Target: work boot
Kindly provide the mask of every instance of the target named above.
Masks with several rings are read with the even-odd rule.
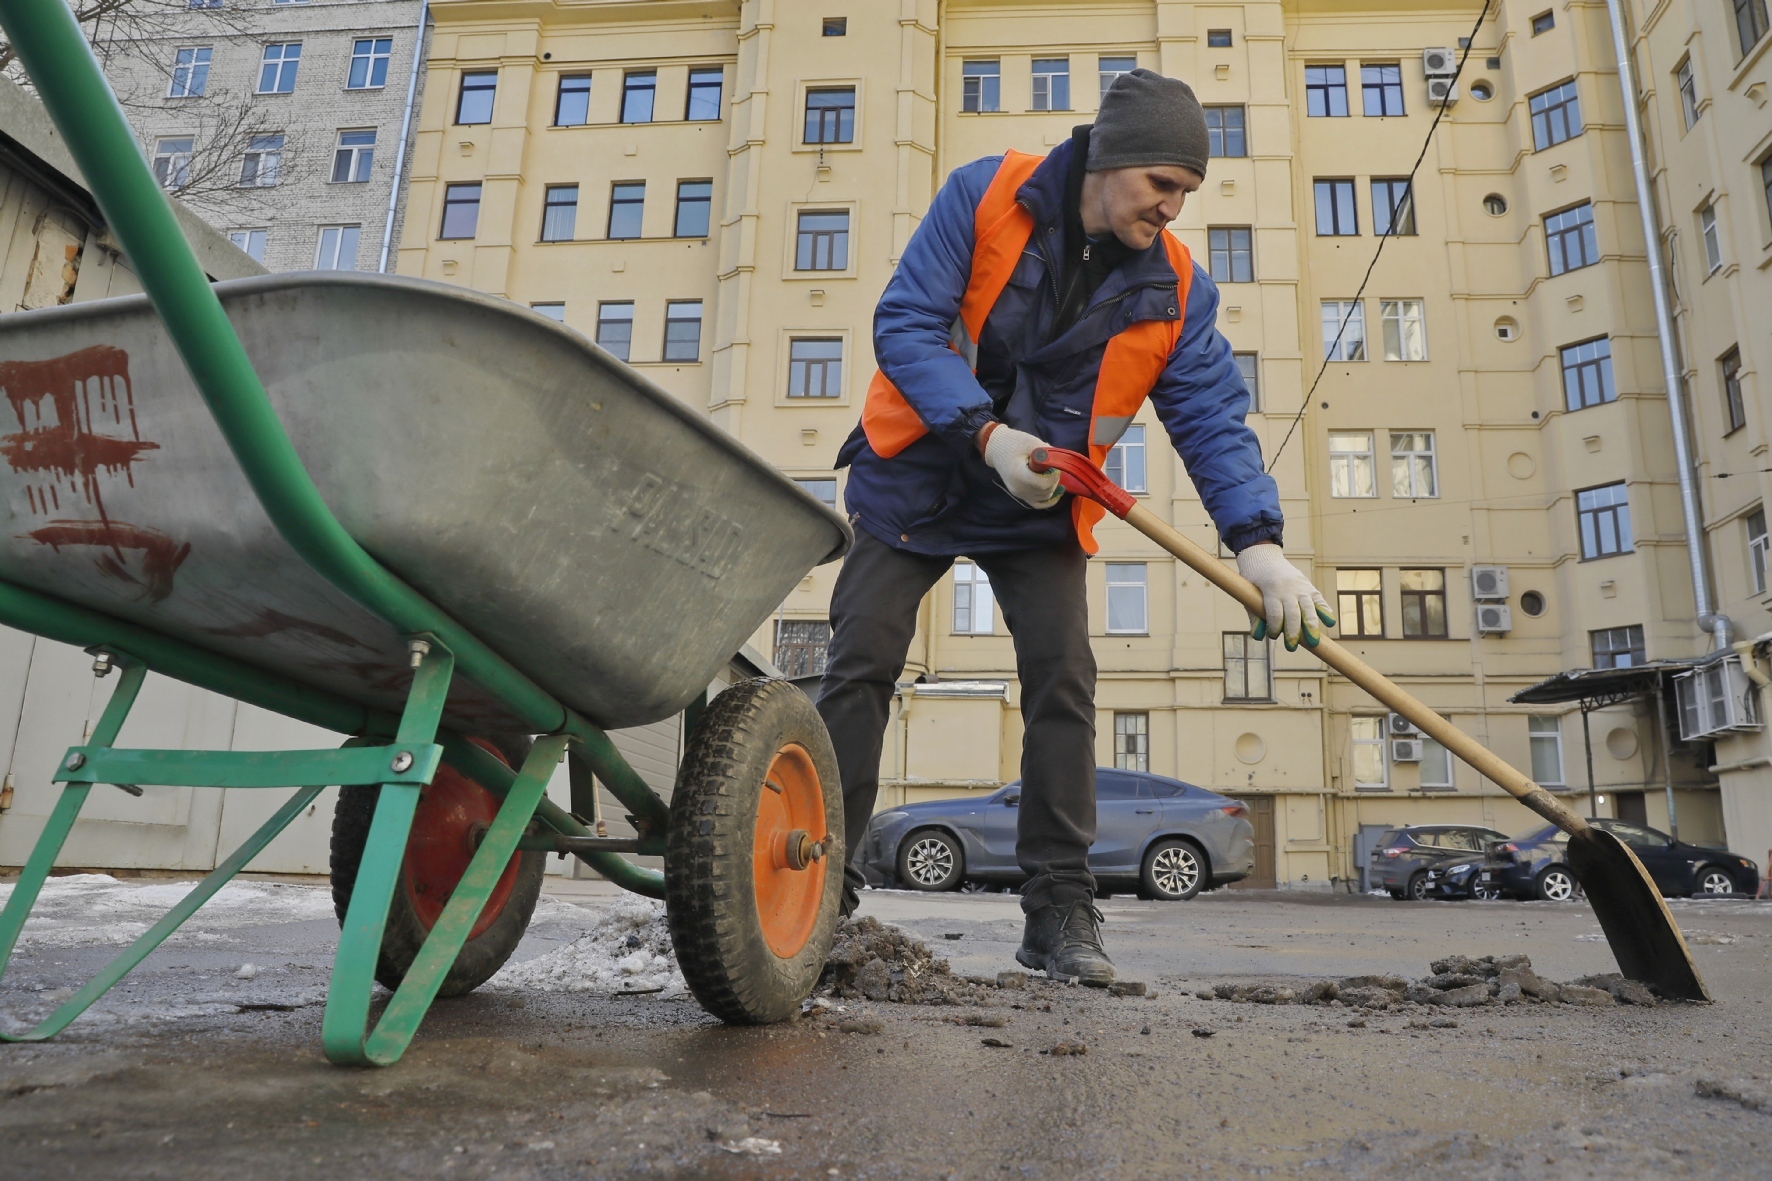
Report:
[[[848,863],[844,868],[839,907],[839,918],[851,918],[859,908],[860,902],[859,891],[866,886],[865,875],[852,863]]]
[[[1115,969],[1103,947],[1100,935],[1101,914],[1088,899],[1072,899],[1040,905],[1027,913],[1022,944],[1016,952],[1016,961],[1031,969],[1044,971],[1052,980],[1075,979],[1088,986],[1105,987],[1115,979]]]

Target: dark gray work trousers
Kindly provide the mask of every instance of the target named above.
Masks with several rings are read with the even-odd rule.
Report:
[[[1084,552],[1074,540],[1062,546],[977,556],[1015,645],[1024,727],[1017,861],[1030,880],[1023,891],[1023,909],[1091,895],[1095,884],[1086,863],[1096,832],[1094,755],[1096,666],[1088,634]],[[864,839],[876,799],[883,740],[896,681],[902,673],[923,597],[951,566],[954,559],[900,551],[857,528],[856,541],[839,574],[831,604],[832,635],[817,707],[834,743],[844,794],[850,883],[860,880],[853,863]]]

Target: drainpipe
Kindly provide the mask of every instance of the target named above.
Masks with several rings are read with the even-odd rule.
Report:
[[[400,140],[398,144],[378,266],[378,273],[387,273],[393,232],[415,102],[416,86],[424,56],[426,26],[428,17],[428,0],[421,0],[413,57],[403,115]]]
[[[1705,561],[1704,534],[1680,369],[1674,346],[1674,333],[1663,264],[1660,230],[1646,163],[1645,139],[1639,117],[1637,91],[1624,21],[1623,0],[1606,0],[1613,38],[1639,212],[1641,216],[1678,473],[1678,481],[1698,626],[1713,636],[1713,650],[1727,649],[1731,642],[1731,624],[1727,617],[1714,612],[1710,583]]]

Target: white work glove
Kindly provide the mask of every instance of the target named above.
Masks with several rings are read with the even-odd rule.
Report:
[[[1049,446],[1037,437],[1000,424],[991,427],[983,451],[983,458],[1000,476],[1008,492],[1019,501],[1034,509],[1047,509],[1057,506],[1062,496],[1058,472],[1054,470],[1038,474],[1030,469],[1029,461],[1033,451]]]
[[[1252,637],[1258,640],[1282,634],[1287,651],[1296,650],[1301,638],[1307,647],[1315,647],[1320,640],[1313,614],[1326,626],[1336,626],[1336,621],[1323,596],[1301,572],[1286,558],[1279,544],[1258,542],[1237,554],[1238,571],[1259,589],[1263,597],[1264,618],[1252,618]]]

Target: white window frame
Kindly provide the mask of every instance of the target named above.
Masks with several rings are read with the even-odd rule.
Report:
[[[292,94],[298,77],[301,61],[302,41],[268,43],[262,48],[259,73],[255,93],[262,95],[281,94]],[[291,75],[288,88],[281,87],[285,67],[289,68]],[[274,77],[275,85],[269,89],[264,86],[268,75]],[[277,56],[272,56],[272,50],[277,50]]]
[[[202,97],[205,93],[212,60],[212,46],[183,46],[175,49],[175,63],[170,79],[168,98]],[[183,60],[188,53],[191,60]]]
[[[238,188],[262,188],[275,187],[280,181],[282,156],[286,146],[286,137],[282,132],[248,137],[247,148],[242,157],[241,172]],[[274,146],[269,143],[276,140]]]
[[[1350,718],[1350,748],[1349,771],[1356,791],[1389,791],[1387,744],[1385,733],[1385,718],[1381,715],[1355,715]],[[1361,750],[1375,751],[1379,778],[1375,780],[1361,778]]]
[[[1721,243],[1721,234],[1714,203],[1708,203],[1699,210],[1699,220],[1700,234],[1703,244],[1707,267],[1707,274],[1714,274],[1723,267],[1723,253]]]
[[[392,38],[370,36],[366,38],[352,37],[352,51],[347,63],[347,90],[377,90],[385,88],[387,76],[391,69]],[[360,86],[351,86],[350,80],[358,61],[364,61],[364,83]],[[383,63],[382,75],[384,80],[378,83],[373,81],[378,60]],[[357,46],[364,43],[369,44],[369,50],[361,55],[357,51]],[[388,48],[383,50],[376,47],[385,43]]]
[[[1098,77],[1100,85],[1100,95],[1104,97],[1114,81],[1123,74],[1128,73],[1137,68],[1137,59],[1135,55],[1098,55]],[[1129,62],[1133,64],[1126,69],[1110,68],[1104,64],[1108,62]]]
[[[1362,300],[1322,300],[1321,305],[1322,335],[1325,358],[1332,361],[1361,362],[1368,360]]]
[[[190,183],[190,171],[195,145],[195,136],[170,136],[156,138],[152,169],[156,179],[164,190],[176,192]]]
[[[1257,641],[1245,630],[1222,633],[1222,700],[1227,703],[1238,702],[1260,702],[1273,700],[1272,660],[1271,641]],[[1233,676],[1240,680],[1243,693],[1233,693]],[[1259,666],[1259,679],[1255,670]]]
[[[1769,540],[1767,531],[1765,510],[1762,505],[1743,520],[1747,534],[1747,545],[1749,564],[1748,573],[1751,590],[1754,595],[1765,594],[1767,587],[1767,575]]]
[[[339,130],[337,134],[329,183],[367,183],[371,178],[375,153],[377,133],[375,128],[352,128]],[[346,137],[360,137],[369,136],[368,143],[346,143]],[[344,179],[338,178],[341,159],[346,163]]]
[[[1148,564],[1143,562],[1131,563],[1107,562],[1105,566],[1106,594],[1106,635],[1149,635],[1149,605]],[[1131,625],[1135,614],[1136,626]],[[1115,626],[1116,615],[1120,626]]]
[[[1438,498],[1436,437],[1434,431],[1390,431],[1392,495],[1397,499]]]
[[[1128,492],[1146,494],[1148,487],[1146,428],[1141,424],[1130,424],[1105,457],[1104,472],[1108,478]]]
[[[265,248],[268,244],[268,227],[253,227],[228,231],[228,238],[234,245],[256,261],[263,264]],[[255,234],[257,250],[253,249]]]
[[[1425,301],[1418,299],[1381,299],[1381,320],[1385,361],[1417,362],[1427,360],[1425,321]]]
[[[1562,787],[1566,785],[1563,756],[1561,717],[1556,715],[1529,715],[1527,724],[1530,762],[1535,781],[1542,787]],[[1542,777],[1539,773],[1541,753],[1547,751],[1546,759],[1554,761],[1555,778]]]
[[[1422,744],[1422,758],[1420,762],[1420,787],[1424,790],[1447,790],[1455,788],[1455,770],[1453,758],[1447,748],[1429,736],[1423,735],[1420,740]]]
[[[952,633],[958,635],[994,635],[995,600],[988,575],[983,568],[970,561],[960,560],[953,565],[954,603]]]
[[[1149,713],[1145,711],[1115,711],[1113,715],[1115,746],[1115,767],[1119,769],[1149,773]]]
[[[1330,494],[1332,498],[1351,498],[1364,499],[1377,497],[1376,471],[1373,432],[1346,431],[1342,432],[1330,432],[1328,439],[1331,481]]]
[[[1001,59],[972,59],[962,61],[962,113],[995,113],[1001,111]],[[988,72],[982,70],[986,65],[994,68]],[[976,72],[967,72],[972,67],[980,67]]]
[[[1070,61],[1068,57],[1053,58],[1034,58],[1031,63],[1032,109],[1036,111],[1071,111],[1070,84]],[[1062,85],[1055,86],[1054,81],[1062,78]],[[1053,69],[1054,64],[1062,64],[1063,69]]]
[[[357,255],[361,247],[361,224],[340,224],[336,225],[323,225],[318,227],[314,270],[356,270]],[[339,266],[339,260],[345,253],[344,246],[347,241],[351,243],[350,266]],[[330,251],[328,251],[328,234],[334,235]]]
[[[1691,58],[1689,54],[1675,69],[1676,87],[1680,96],[1685,129],[1690,130],[1700,118],[1696,88],[1696,81]]]

